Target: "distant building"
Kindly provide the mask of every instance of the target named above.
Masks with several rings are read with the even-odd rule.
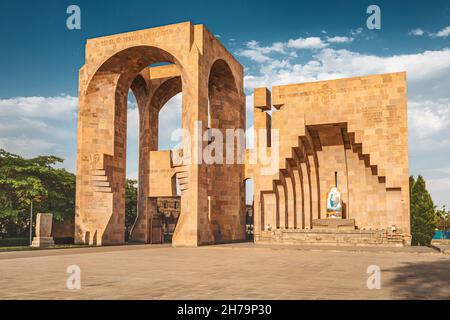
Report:
[[[177,223],[180,212],[181,203],[181,199],[178,195],[177,197],[161,197],[157,199],[157,209],[158,213],[164,216],[162,223],[164,234],[173,234]]]
[[[247,203],[246,208],[246,230],[247,240],[253,240],[253,234],[254,218],[253,205],[248,205]]]

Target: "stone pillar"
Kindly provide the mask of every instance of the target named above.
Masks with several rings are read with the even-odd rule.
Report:
[[[32,242],[31,247],[37,247],[35,248],[46,247],[51,246],[55,244],[52,235],[51,237],[52,224],[53,214],[48,213],[42,214],[44,213],[38,213],[36,219],[36,228],[35,232],[36,236],[34,237]]]

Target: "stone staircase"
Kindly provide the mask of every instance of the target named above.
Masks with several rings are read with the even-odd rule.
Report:
[[[371,163],[370,154],[367,154],[363,153],[363,147],[362,143],[356,143],[355,133],[353,132],[349,132],[348,135],[349,140],[348,142],[344,141],[344,143],[349,143],[353,151],[357,153],[360,160],[364,161],[365,165],[367,168],[371,168],[372,172],[372,174],[378,176],[378,179],[380,183],[385,183],[387,177],[379,175],[379,171],[377,165]]]
[[[387,233],[386,236],[386,241],[388,245],[393,246],[400,246],[400,247],[404,246],[404,235],[399,233]]]
[[[392,247],[405,247],[404,234],[394,234],[388,233],[382,230],[334,230],[314,229],[310,230],[292,229],[278,229],[271,231],[262,231],[260,235],[257,239],[258,243],[269,244],[280,244],[316,246],[319,245],[334,246],[339,247],[352,246],[356,247],[367,246]]]
[[[188,189],[189,187],[189,172],[187,167],[183,166],[180,167],[181,170],[176,173],[176,178],[177,178],[181,194],[183,196]]]
[[[91,181],[93,189],[94,192],[109,193],[113,192],[112,191],[110,184],[110,183],[106,174],[106,170],[100,170],[96,169],[91,171]]]

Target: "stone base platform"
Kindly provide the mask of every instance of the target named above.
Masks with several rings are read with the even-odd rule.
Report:
[[[313,229],[327,230],[331,229],[346,230],[356,230],[355,219],[315,219],[312,221],[313,227]]]
[[[450,247],[450,239],[433,239],[431,242],[431,244],[444,245],[449,245]]]
[[[278,243],[283,244],[308,245],[320,245],[343,246],[386,246],[401,247],[409,245],[405,236],[401,234],[395,234],[389,233],[384,230],[363,230],[315,229],[311,230],[293,229],[281,229],[273,231],[264,231],[259,235],[255,235],[255,242],[260,243],[274,244]]]
[[[55,245],[55,243],[53,239],[53,237],[34,237],[32,242],[31,247],[40,248],[47,247]]]

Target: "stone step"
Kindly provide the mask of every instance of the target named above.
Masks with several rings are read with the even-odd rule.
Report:
[[[95,169],[97,170],[92,170],[91,173],[92,176],[106,176],[106,171],[104,170],[99,170]]]
[[[177,172],[177,178],[179,187],[182,195],[188,190],[189,182],[189,171],[185,170],[187,171],[181,171]]]
[[[178,179],[187,179],[189,176],[189,172],[187,171],[180,171],[179,173],[178,171],[176,175]]]
[[[295,245],[318,245],[349,246],[377,246],[398,247],[402,247],[406,244],[402,241],[388,241],[386,232],[379,230],[317,230],[291,229],[277,229],[273,231],[263,231],[255,240],[260,243],[281,243]]]
[[[94,181],[107,181],[107,176],[105,175],[101,176],[91,176],[91,180]]]
[[[91,179],[94,193],[95,192],[109,193],[113,191],[112,190],[106,174],[106,170],[98,169],[96,169],[91,171]]]
[[[109,187],[93,187],[93,191],[95,192],[110,193],[112,192],[112,189]]]
[[[110,187],[110,183],[107,181],[93,181],[93,186],[96,187]]]

